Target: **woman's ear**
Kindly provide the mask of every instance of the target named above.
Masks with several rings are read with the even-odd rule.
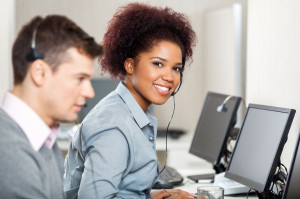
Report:
[[[134,74],[135,65],[134,60],[133,58],[127,58],[124,63],[125,71],[126,69],[127,73],[131,75]]]

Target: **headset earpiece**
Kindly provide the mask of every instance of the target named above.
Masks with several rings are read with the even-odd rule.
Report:
[[[37,52],[35,48],[31,48],[31,52],[26,56],[27,61],[32,62],[38,59],[43,59],[44,57],[44,55],[40,53]]]
[[[31,49],[30,53],[27,54],[26,59],[27,61],[32,62],[38,59],[42,59],[44,58],[44,54],[40,53],[37,52],[36,47],[36,36],[38,25],[35,30],[34,29],[31,43]]]

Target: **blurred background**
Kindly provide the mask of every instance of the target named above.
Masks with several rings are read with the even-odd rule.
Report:
[[[289,166],[300,125],[300,21],[300,1],[296,0],[187,0],[163,0],[141,1],[156,6],[169,7],[188,16],[197,35],[198,42],[194,51],[193,62],[187,65],[183,79],[183,84],[179,92],[176,96],[176,110],[170,128],[180,129],[188,133],[194,133],[207,92],[211,91],[229,95],[241,96],[246,104],[252,103],[289,108],[293,108],[297,110],[283,154],[282,162]],[[12,88],[11,47],[16,35],[23,24],[28,22],[31,18],[37,15],[45,16],[49,14],[60,14],[65,15],[73,20],[101,43],[108,23],[118,7],[133,1],[125,0],[36,0],[0,0],[0,81],[0,96],[1,100],[5,91]],[[172,98],[165,105],[153,106],[153,112],[157,117],[160,128],[166,128],[172,113],[173,105]],[[109,74],[102,75],[97,61],[95,61],[95,74],[93,79],[110,79]],[[241,103],[237,126],[241,125],[245,111],[245,107]]]

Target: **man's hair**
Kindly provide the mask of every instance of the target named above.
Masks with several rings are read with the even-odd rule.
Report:
[[[29,67],[32,62],[26,58],[31,51],[31,46],[33,39],[34,32],[36,31],[36,35],[34,40],[35,44],[35,50],[39,53],[44,55],[43,60],[49,64],[54,71],[55,71],[59,64],[66,60],[66,51],[72,47],[78,48],[79,52],[91,58],[95,58],[103,54],[102,46],[96,43],[93,37],[90,36],[71,20],[64,16],[56,15],[50,15],[44,18],[38,16],[33,18],[29,23],[24,25],[20,31],[13,45],[12,52],[12,58],[14,78],[14,84],[16,85],[22,83],[25,77]]]

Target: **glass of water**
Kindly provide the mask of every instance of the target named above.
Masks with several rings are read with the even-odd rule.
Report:
[[[224,189],[222,187],[216,186],[202,186],[197,188],[197,199],[224,199]]]

